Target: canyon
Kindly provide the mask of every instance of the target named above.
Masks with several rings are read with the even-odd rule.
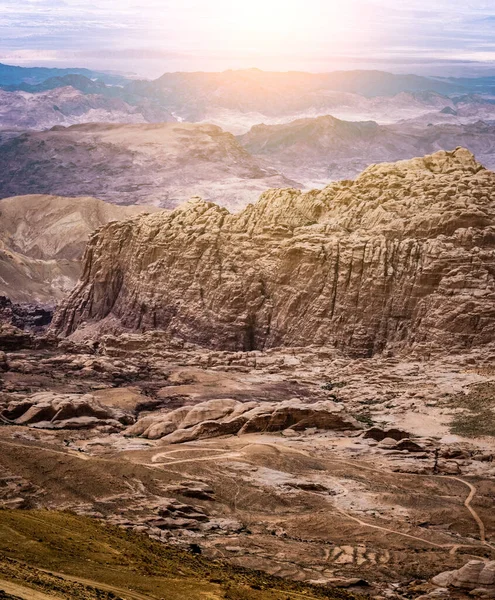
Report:
[[[0,294],[15,302],[54,305],[70,291],[78,280],[82,269],[81,261],[88,238],[94,230],[111,221],[126,219],[145,211],[152,212],[157,208],[136,206],[124,207],[112,205],[90,197],[68,198],[44,194],[0,199]]]

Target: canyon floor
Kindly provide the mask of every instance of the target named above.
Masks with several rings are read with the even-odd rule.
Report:
[[[495,474],[493,430],[495,375],[492,356],[487,349],[449,357],[348,359],[333,348],[272,349],[266,352],[211,352],[156,333],[104,336],[96,346],[44,340],[45,347],[15,348],[0,359],[3,366],[0,414],[5,426],[0,428],[0,526],[0,567],[13,597],[40,599],[45,596],[15,593],[23,578],[18,560],[38,568],[93,580],[92,585],[127,598],[185,597],[127,578],[109,577],[108,564],[117,560],[108,537],[125,528],[145,544],[162,542],[193,560],[195,554],[231,565],[284,578],[284,585],[302,585],[303,591],[244,581],[231,593],[201,574],[201,586],[187,598],[260,598],[337,597],[345,587],[353,594],[385,598],[414,598],[437,593],[429,578],[441,572],[459,568],[472,559],[495,560]],[[343,426],[292,426],[276,431],[260,430],[236,435],[209,434],[201,420],[212,424],[212,408],[233,401],[273,407],[277,405],[336,405]],[[189,441],[170,444],[171,436],[131,435],[142,419],[154,420],[184,406],[195,408],[200,430],[189,428]],[[91,553],[91,566],[76,569],[67,556],[77,557],[94,542],[107,548]],[[58,398],[65,399],[64,408],[51,420],[45,410]],[[94,533],[82,543],[77,537],[87,518]],[[129,562],[125,568],[136,575],[141,568]],[[52,589],[49,597],[68,597]],[[29,584],[43,594],[43,584]],[[80,398],[91,399],[78,410]],[[213,561],[208,569],[221,568]]]

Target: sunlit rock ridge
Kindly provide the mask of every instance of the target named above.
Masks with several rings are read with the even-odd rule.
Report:
[[[270,190],[238,214],[195,198],[171,212],[162,212],[104,226],[93,235],[87,248],[82,279],[55,315],[54,329],[62,335],[92,331],[161,329],[180,338],[214,348],[246,350],[283,346],[332,344],[356,356],[370,356],[376,353],[414,349],[422,354],[485,345],[495,340],[495,200],[495,174],[482,167],[468,150],[460,148],[411,160],[370,166],[355,181],[340,181],[307,193],[291,189]]]

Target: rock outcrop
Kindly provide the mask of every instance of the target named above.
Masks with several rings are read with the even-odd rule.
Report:
[[[343,181],[306,193],[290,189],[267,191],[257,203],[236,214],[196,198],[170,213],[159,213],[105,226],[90,239],[82,279],[54,317],[54,331],[66,336],[91,323],[91,332],[159,329],[188,341],[215,348],[233,350],[253,350],[279,346],[334,345],[356,356],[370,356],[378,352],[416,349],[423,357],[437,350],[464,350],[495,341],[495,284],[493,272],[495,253],[495,174],[484,169],[466,149],[458,149],[402,162],[371,166],[354,181]]]
[[[60,394],[48,392],[41,392],[22,399],[9,402],[0,413],[3,422],[9,422],[16,425],[24,425],[44,429],[87,429],[99,426],[110,426],[119,431],[125,425],[133,423],[133,418],[131,414],[125,411],[105,406],[98,402],[92,394]]]
[[[443,588],[450,588],[467,591],[473,591],[472,596],[493,598],[495,595],[495,561],[472,560],[458,570],[444,572],[432,579],[432,583],[437,586]]]
[[[339,431],[361,429],[360,423],[347,414],[342,406],[330,401],[322,401],[310,404],[302,402],[296,398],[278,403],[241,402],[231,399],[215,399],[192,406],[184,406],[167,413],[151,414],[140,419],[126,431],[127,435],[142,436],[149,439],[163,439],[170,443],[178,443],[227,435],[282,431],[289,428],[295,431],[310,428]]]

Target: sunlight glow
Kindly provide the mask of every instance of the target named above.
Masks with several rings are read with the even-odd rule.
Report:
[[[213,29],[218,36],[217,40],[226,39],[230,40],[232,50],[250,48],[271,51],[284,43],[286,49],[301,48],[301,41],[309,48],[312,42],[332,46],[338,43],[350,43],[350,30],[356,27],[361,11],[356,10],[357,0],[325,0],[251,0],[240,2],[229,0],[211,0],[208,4],[208,18],[204,24],[208,30]],[[201,27],[200,20],[196,26]]]

